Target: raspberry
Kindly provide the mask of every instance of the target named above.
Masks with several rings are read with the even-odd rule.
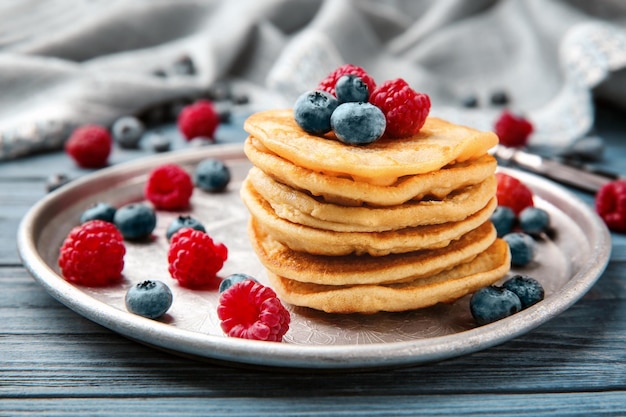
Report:
[[[92,220],[72,229],[61,246],[58,262],[65,279],[76,284],[91,286],[103,286],[120,280],[124,264],[125,248],[122,235],[113,224],[102,220]]]
[[[175,164],[166,164],[158,167],[150,173],[144,191],[145,196],[157,209],[172,210],[183,209],[189,206],[190,199],[194,188],[193,182],[190,175],[181,167]]]
[[[506,110],[501,113],[495,124],[494,130],[499,138],[500,144],[509,147],[522,147],[527,144],[529,137],[533,130],[533,125],[528,120],[521,116],[517,116]]]
[[[97,125],[85,125],[75,129],[65,144],[65,151],[80,167],[87,168],[99,168],[106,165],[112,148],[112,139],[108,130],[101,126]]]
[[[324,91],[336,97],[335,86],[338,80],[345,75],[355,75],[361,78],[361,79],[367,86],[370,93],[376,88],[376,84],[374,80],[363,68],[350,64],[346,64],[339,67],[332,72],[323,80],[319,83],[316,89]]]
[[[602,186],[596,195],[595,202],[596,211],[610,229],[616,232],[622,233],[626,233],[626,180],[614,180]]]
[[[196,288],[219,285],[219,280],[216,275],[223,265],[227,257],[228,252],[226,246],[220,243],[216,244],[209,235],[204,232],[189,228],[183,228],[172,236],[168,253],[169,273],[182,286],[190,288]]]
[[[220,122],[220,118],[218,113],[211,102],[207,100],[201,100],[184,107],[178,115],[177,124],[180,131],[187,140],[191,140],[197,137],[203,137],[212,138]]]
[[[496,173],[497,183],[497,194],[498,205],[505,206],[512,209],[517,217],[524,208],[534,206],[533,197],[531,190],[527,186],[517,179],[504,173]]]
[[[221,321],[221,328],[228,336],[248,339],[270,341],[282,341],[283,336],[289,330],[290,315],[272,289],[250,279],[234,284],[221,294],[217,311],[218,316]]]
[[[387,124],[385,133],[389,136],[398,138],[411,136],[417,133],[424,124],[429,113],[431,105],[430,99],[427,94],[419,93],[414,90],[402,79],[388,80],[374,90],[370,96],[370,102],[381,109],[385,115]]]

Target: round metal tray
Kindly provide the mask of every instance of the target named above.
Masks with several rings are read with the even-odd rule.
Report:
[[[610,254],[610,235],[602,222],[587,205],[565,189],[539,177],[513,170],[500,169],[524,181],[534,191],[536,205],[549,211],[556,234],[553,238],[541,242],[536,260],[531,266],[511,271],[533,275],[546,289],[546,299],[521,312],[492,324],[476,327],[469,312],[468,296],[454,303],[403,313],[380,313],[373,315],[333,315],[302,308],[288,306],[292,316],[292,324],[282,343],[244,340],[225,336],[220,328],[216,310],[219,295],[217,290],[194,291],[180,287],[168,274],[166,256],[168,244],[164,234],[167,226],[178,214],[189,214],[201,220],[214,240],[225,243],[229,250],[229,258],[219,275],[245,271],[267,284],[264,269],[251,249],[246,232],[248,213],[239,197],[239,187],[251,165],[238,144],[179,151],[122,164],[101,170],[73,182],[48,195],[34,206],[22,220],[18,234],[18,249],[25,266],[39,283],[56,299],[81,315],[128,338],[184,356],[256,366],[329,369],[397,367],[441,360],[485,349],[525,333],[563,312],[587,292],[605,268]],[[117,206],[143,200],[143,187],[150,171],[163,163],[178,163],[191,172],[197,163],[206,158],[220,158],[232,169],[233,179],[226,193],[212,194],[195,189],[189,212],[157,212],[158,223],[150,243],[127,242],[123,283],[104,288],[89,288],[70,284],[61,277],[57,262],[59,248],[71,228],[79,223],[79,214],[94,202],[105,201]],[[151,320],[126,312],[123,296],[130,285],[148,278],[165,281],[175,294],[173,306],[163,319]]]

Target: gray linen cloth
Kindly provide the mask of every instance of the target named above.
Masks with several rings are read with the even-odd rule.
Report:
[[[291,105],[299,93],[314,87],[326,75],[340,64],[351,63],[365,68],[378,82],[402,76],[417,90],[430,94],[433,114],[482,129],[490,129],[502,108],[488,103],[493,92],[504,91],[509,95],[509,109],[527,116],[536,127],[530,144],[565,149],[593,128],[594,97],[600,97],[626,107],[626,90],[622,68],[626,65],[626,2],[615,0],[584,1],[580,0],[419,0],[134,0],[16,0],[0,2],[0,160],[59,149],[73,127],[88,123],[111,124],[116,118],[135,113],[159,102],[200,94],[217,81],[227,79],[247,88],[258,108]],[[192,59],[194,73],[180,73],[172,70],[183,55]],[[470,109],[460,104],[469,94],[477,99],[478,106]]]

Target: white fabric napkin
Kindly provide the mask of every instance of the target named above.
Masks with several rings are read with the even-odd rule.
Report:
[[[290,106],[300,92],[314,88],[321,79],[340,64],[351,63],[365,68],[379,83],[392,78],[404,77],[416,90],[430,94],[433,114],[482,129],[490,129],[503,107],[490,104],[491,95],[499,91],[507,92],[509,109],[527,116],[535,126],[530,145],[563,149],[592,130],[594,113],[593,99],[599,96],[626,108],[626,96],[621,69],[626,65],[626,3],[618,0],[577,1],[553,0],[440,0],[436,1],[384,0],[133,0],[20,0],[0,3],[0,155],[2,160],[60,148],[73,127],[88,123],[111,124],[116,118],[138,112],[157,103],[200,94],[217,81],[228,80],[252,92],[255,108]],[[176,71],[176,62],[187,56],[193,64],[193,74]],[[478,107],[465,108],[462,101],[470,95],[477,99]]]

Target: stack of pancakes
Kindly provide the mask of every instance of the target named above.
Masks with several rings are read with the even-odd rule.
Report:
[[[243,149],[253,165],[242,186],[241,196],[250,212],[249,233],[253,248],[267,271],[272,287],[285,302],[334,313],[401,311],[430,306],[440,302],[451,302],[484,286],[494,283],[510,270],[509,246],[499,238],[489,219],[496,206],[496,160],[486,152],[498,142],[495,134],[452,124],[430,116],[418,134],[411,137],[398,139],[384,137],[367,146],[352,146],[341,143],[330,133],[325,136],[314,136],[303,131],[295,121],[291,110],[271,110],[250,115],[244,126],[249,135]]]

